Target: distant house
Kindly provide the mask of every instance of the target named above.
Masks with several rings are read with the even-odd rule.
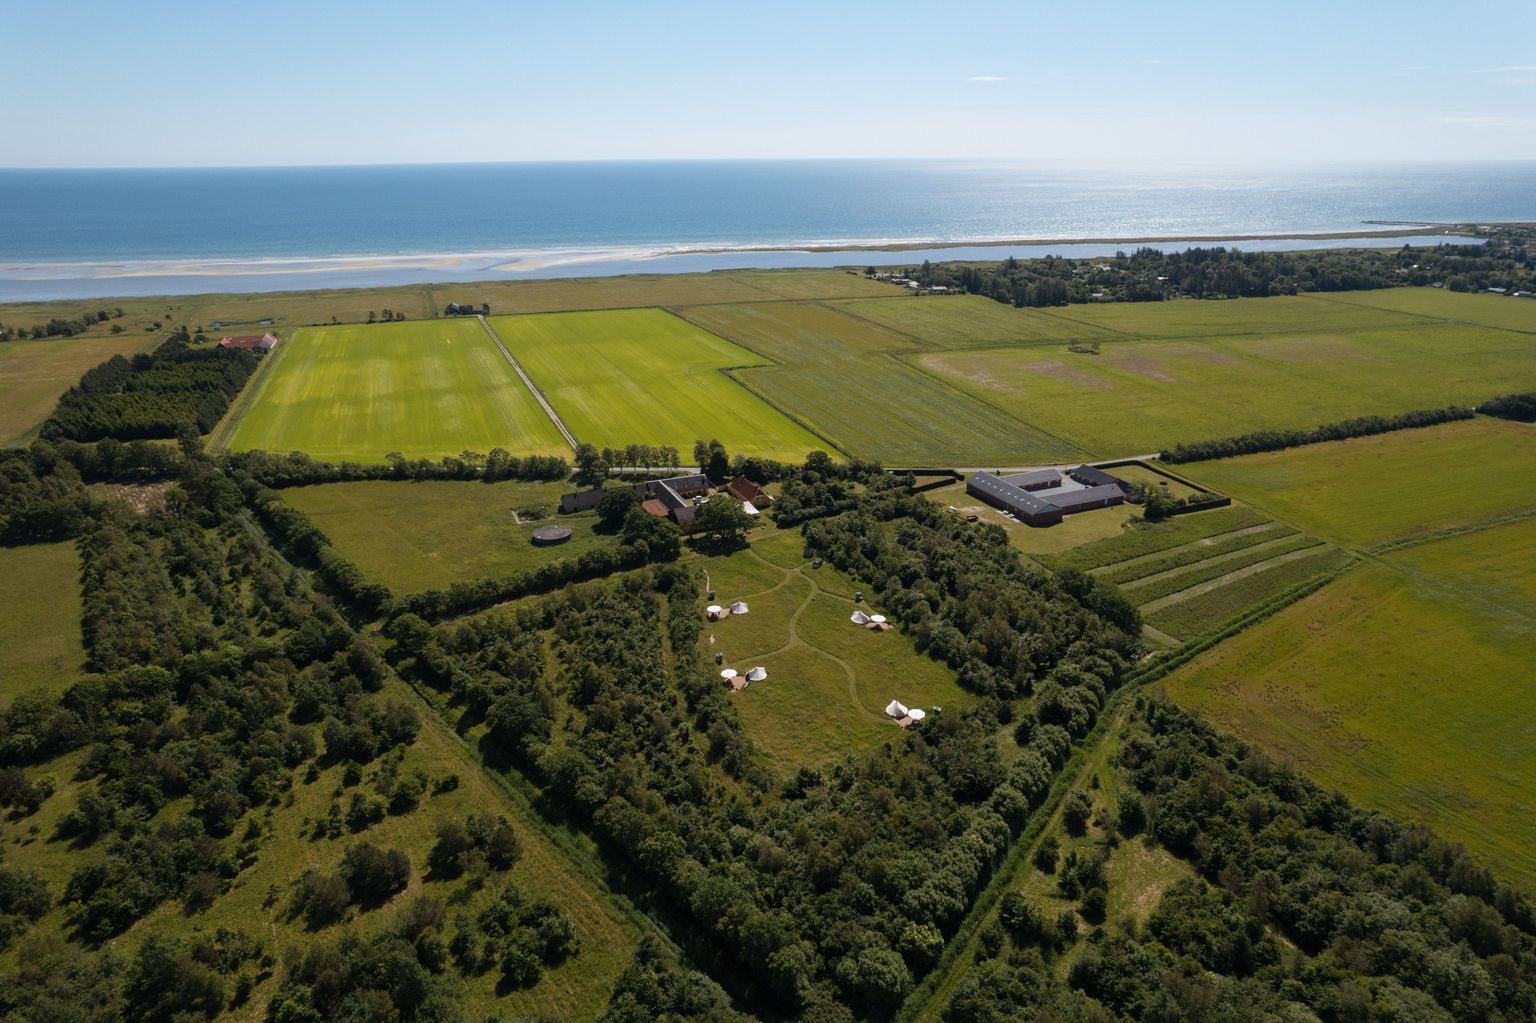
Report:
[[[481,313],[481,309],[469,304],[449,303],[445,308],[445,315],[450,316],[475,316]]]
[[[693,499],[709,492],[710,485],[708,477],[702,473],[662,480],[652,480],[630,485],[630,489],[642,498],[642,507],[659,517],[670,517],[686,530],[691,523],[695,512]],[[595,489],[568,493],[561,496],[559,506],[562,513],[567,514],[594,509],[600,502],[606,490],[600,487]]]
[[[264,352],[269,351],[277,344],[278,340],[275,334],[270,332],[260,335],[225,336],[218,342],[218,346],[226,349],[245,350],[256,349]]]
[[[600,502],[604,493],[603,487],[590,490],[568,493],[561,496],[559,504],[560,513],[567,514],[590,510],[596,507]]]

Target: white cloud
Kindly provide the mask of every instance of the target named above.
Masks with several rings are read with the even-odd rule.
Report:
[[[973,75],[966,80],[969,82],[982,83],[987,83],[1002,82],[1007,80],[1006,77],[993,75]]]

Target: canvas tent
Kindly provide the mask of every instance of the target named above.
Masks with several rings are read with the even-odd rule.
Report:
[[[907,717],[908,713],[908,709],[898,701],[893,699],[885,709],[885,713],[892,718],[899,719]]]
[[[850,621],[857,625],[867,625],[871,620],[863,611],[857,610],[850,616]]]
[[[748,605],[742,601],[735,601],[729,608],[731,614],[736,615],[740,615],[748,613]]]
[[[762,666],[756,666],[748,671],[746,677],[749,682],[755,682],[764,680],[767,676],[766,668]]]

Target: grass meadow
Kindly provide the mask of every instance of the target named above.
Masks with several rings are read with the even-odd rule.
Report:
[[[882,711],[892,698],[914,707],[941,706],[953,712],[974,703],[974,697],[958,688],[952,670],[918,652],[900,631],[878,633],[853,625],[848,618],[858,606],[874,612],[879,607],[856,604],[851,595],[862,586],[827,565],[815,570],[801,557],[803,540],[797,532],[760,533],[747,549],[698,561],[722,605],[741,598],[749,604],[749,614],[704,624],[706,651],[724,653],[726,666],[743,671],[760,664],[768,669],[768,678],[732,695],[752,740],[786,771],[800,765],[828,766],[847,753],[872,749],[900,739],[900,731]]]
[[[788,300],[900,296],[896,288],[839,270],[811,269],[762,271],[720,271],[684,274],[636,274],[611,277],[485,282],[432,286],[433,302],[438,310],[452,302],[474,304],[489,303],[494,314],[581,311]]]
[[[980,296],[923,296],[889,300],[867,300],[840,302],[834,306],[841,312],[861,318],[906,335],[922,343],[911,346],[917,348],[929,345],[947,350],[1010,344],[1030,344],[1122,336],[1119,332],[1100,328],[1090,328],[1052,312],[1014,307]]]
[[[308,515],[344,556],[359,566],[366,576],[401,594],[446,587],[456,582],[508,575],[577,556],[589,549],[617,544],[617,537],[595,532],[596,512],[565,516],[556,514],[560,494],[571,490],[568,482],[360,481],[291,488],[282,492],[283,500]],[[568,525],[574,532],[569,542],[553,547],[534,547],[530,535],[537,526],[552,523]],[[541,520],[514,521],[514,512],[539,507],[550,516]]]
[[[1334,304],[1310,295],[1236,299],[1179,299],[1165,302],[1070,305],[1053,309],[1053,314],[1084,327],[1144,338],[1174,338],[1342,330],[1423,324],[1422,315],[1392,310]]]
[[[73,542],[0,548],[0,606],[6,610],[0,616],[0,691],[8,700],[24,693],[58,694],[74,682],[85,667],[86,657],[82,644],[81,624],[80,562]]]
[[[732,452],[799,462],[810,451],[829,445],[730,378],[724,370],[760,362],[756,356],[669,313],[654,308],[493,318],[493,327],[577,439],[603,447],[638,443],[674,445],[687,458],[698,438],[718,438]]]
[[[1159,450],[1180,443],[1271,429],[1303,428],[1357,416],[1476,403],[1496,394],[1536,386],[1536,362],[1529,337],[1503,330],[1430,323],[1420,327],[1295,334],[1267,334],[1105,344],[1097,356],[1040,348],[993,349],[914,356],[921,368],[1021,418],[1050,426],[1052,431],[1096,455],[1111,457]]]
[[[23,439],[52,414],[60,396],[77,383],[85,372],[116,355],[131,356],[156,340],[151,336],[123,334],[113,335],[103,332],[92,335],[32,341],[10,341],[0,345],[0,445],[13,444]],[[12,322],[27,323],[31,320],[17,320]]]
[[[738,371],[738,377],[751,388],[834,441],[848,453],[897,465],[1018,464],[1020,460],[1067,461],[1079,452],[1051,434],[909,366],[890,353],[913,350],[913,338],[827,305],[808,303],[692,307],[682,312],[692,321],[755,352],[775,365]]]
[[[1327,295],[1326,301],[1525,332],[1536,333],[1536,302],[1495,295],[1461,293],[1429,288],[1400,288],[1361,292],[1344,292]]]
[[[1474,420],[1189,465],[1186,473],[1220,491],[1238,497],[1303,530],[1353,549],[1415,536],[1536,508],[1536,489],[1529,474],[1536,461],[1536,426],[1480,417]]]
[[[1536,581],[1528,569],[1536,560],[1536,520],[1528,519],[1391,552],[1356,568],[1289,608],[1213,649],[1170,676],[1164,684],[1171,697],[1363,804],[1430,825],[1446,837],[1463,842],[1502,875],[1530,889],[1536,881],[1536,690],[1528,684],[1536,653]]]
[[[502,447],[516,454],[570,454],[558,431],[479,323],[471,319],[321,327],[299,331],[279,344],[245,390],[219,435],[230,450],[304,451],[323,461],[382,462],[391,451],[410,457],[430,457]]]

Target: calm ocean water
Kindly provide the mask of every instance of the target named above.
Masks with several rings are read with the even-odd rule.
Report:
[[[1161,168],[915,161],[748,161],[740,162],[631,162],[248,169],[96,170],[0,170],[0,300],[74,295],[239,290],[533,276],[879,261],[862,254],[667,254],[690,249],[1026,239],[1177,238],[1361,230],[1364,221],[1447,222],[1536,219],[1536,162],[1165,169]]]

